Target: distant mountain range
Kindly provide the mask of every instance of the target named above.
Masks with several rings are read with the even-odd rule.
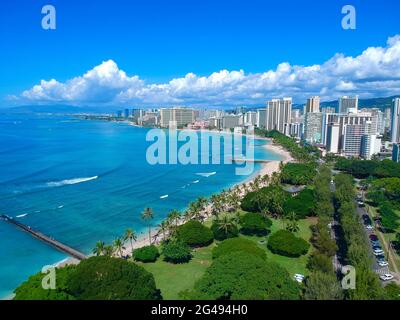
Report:
[[[378,108],[382,110],[382,111],[387,108],[390,108],[392,104],[392,100],[395,98],[400,98],[400,96],[390,96],[392,97],[379,98],[363,99],[359,99],[359,108]],[[336,101],[323,102],[321,103],[321,107],[333,107],[338,108],[338,100],[334,100]]]
[[[118,110],[124,109],[126,107],[94,107],[84,106],[80,107],[67,105],[30,105],[25,106],[21,106],[9,108],[0,108],[0,113],[48,113],[61,114],[82,113],[114,113]],[[378,108],[383,110],[391,106],[393,98],[400,98],[400,96],[392,96],[390,97],[379,98],[363,99],[359,99],[359,108]],[[333,107],[338,108],[338,101],[336,100],[334,101],[329,101],[321,102],[321,107]],[[302,108],[303,104],[294,104],[294,108],[297,109]],[[249,107],[248,110],[258,109],[262,107],[260,106],[256,107]],[[229,110],[235,110],[235,108],[224,108],[222,109]]]

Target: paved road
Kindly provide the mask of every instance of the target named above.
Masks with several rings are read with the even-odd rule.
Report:
[[[369,235],[374,234],[376,234],[375,230],[367,230],[364,224],[364,229],[366,234],[367,240],[370,245],[370,252],[373,257],[374,264],[373,265],[373,270],[379,275],[387,274],[390,273],[396,277],[395,281],[397,282],[399,281],[398,276],[396,273],[390,271],[389,267],[388,266],[384,267],[379,266],[377,262],[373,253],[372,245],[369,239]],[[361,219],[363,215],[368,215],[368,213],[365,209],[364,207],[357,206],[357,211],[360,216]],[[384,245],[385,244],[381,243],[381,248],[385,249]],[[389,258],[387,254],[385,254],[386,260]]]

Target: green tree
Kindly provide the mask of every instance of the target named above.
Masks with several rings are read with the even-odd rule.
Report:
[[[286,230],[291,231],[289,232],[295,233],[299,231],[299,226],[296,213],[295,212],[291,212],[287,217],[288,221],[286,224]]]
[[[152,244],[151,237],[151,222],[154,217],[154,214],[152,209],[148,207],[146,207],[141,216],[141,219],[147,224],[148,228],[149,243],[150,245]]]
[[[304,295],[305,300],[343,300],[343,293],[340,285],[334,273],[325,273],[320,271],[316,271],[311,274],[307,280]]]
[[[115,252],[118,253],[118,254],[121,258],[123,255],[124,244],[122,240],[120,239],[122,238],[118,238],[114,240],[113,245]]]
[[[74,271],[75,266],[67,266],[62,268],[56,268],[56,290],[51,290],[43,289],[42,282],[46,274],[40,272],[30,277],[18,287],[14,291],[15,295],[14,300],[75,300],[75,298],[69,291],[67,285],[67,279],[70,273]]]
[[[127,229],[125,232],[124,237],[124,241],[129,241],[131,246],[131,254],[133,251],[133,241],[135,241],[137,240],[137,236],[135,232],[131,229]]]
[[[105,254],[105,243],[102,241],[98,241],[96,244],[95,248],[92,251],[94,255],[99,256]]]
[[[226,300],[235,300],[239,299],[248,300],[254,300],[267,299],[276,300],[278,299],[291,300],[299,299],[299,289],[296,283],[290,277],[286,270],[273,262],[268,262],[261,258],[250,253],[244,252],[233,252],[233,253],[222,256],[214,261],[200,280],[195,285],[194,289],[188,296],[195,299]]]
[[[160,292],[156,287],[153,275],[141,267],[131,262],[121,259],[103,256],[94,257],[81,261],[74,271],[68,276],[67,285],[72,295],[81,300],[155,300],[160,299]]]

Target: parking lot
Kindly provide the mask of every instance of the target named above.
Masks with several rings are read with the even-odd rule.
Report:
[[[357,211],[363,223],[370,249],[371,256],[375,257],[374,258],[373,270],[379,275],[381,281],[387,282],[394,281],[399,281],[394,276],[393,272],[390,271],[389,266],[387,252],[387,248],[384,247],[376,233],[376,222],[371,219],[368,213],[365,208],[365,203],[364,205],[362,194],[357,195]],[[390,278],[393,276],[393,279]]]

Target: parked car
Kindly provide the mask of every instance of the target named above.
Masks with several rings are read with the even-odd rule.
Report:
[[[383,274],[385,275],[381,275],[379,278],[383,281],[389,281],[393,279],[394,277],[393,275],[389,274]]]
[[[389,265],[387,261],[378,261],[378,265],[381,267],[385,267]]]
[[[379,240],[377,236],[374,234],[370,234],[372,235],[369,235],[370,240],[374,241],[378,241]]]
[[[375,241],[371,240],[371,241],[372,246],[381,246],[380,242],[379,241]]]
[[[295,274],[294,276],[294,280],[300,283],[302,283],[304,280],[305,276],[301,274]]]
[[[375,228],[373,226],[369,224],[368,226],[367,224],[365,228],[368,230],[372,230]]]
[[[381,249],[374,249],[373,252],[375,256],[382,255],[384,254],[384,251]]]

